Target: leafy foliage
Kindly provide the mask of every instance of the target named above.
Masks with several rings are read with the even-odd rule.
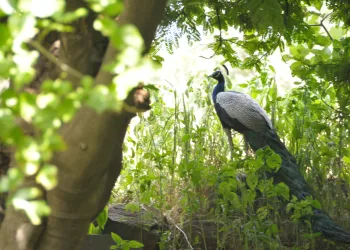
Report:
[[[111,246],[110,249],[118,249],[127,250],[137,248],[141,248],[145,246],[141,243],[137,241],[133,240],[123,240],[119,235],[112,232],[111,235],[113,240],[115,241],[116,245]]]
[[[309,226],[309,213],[315,208],[320,209],[320,203],[313,197],[299,203],[290,198],[288,187],[282,183],[275,185],[264,173],[277,170],[282,160],[269,149],[258,152],[255,159],[245,156],[243,147],[235,148],[235,161],[230,161],[226,140],[213,109],[210,98],[211,89],[201,75],[190,75],[187,89],[184,94],[180,94],[174,89],[164,86],[157,93],[153,93],[154,99],[153,109],[149,115],[140,116],[140,122],[130,133],[125,146],[125,168],[115,196],[155,206],[162,210],[170,211],[172,218],[185,228],[197,218],[202,216],[216,225],[216,247],[234,246],[238,248],[263,249],[297,248],[306,249],[317,246],[323,249],[332,249],[335,246],[314,242],[320,234],[310,234],[310,227],[302,227],[296,222],[303,220]],[[301,169],[323,206],[339,222],[349,206],[345,187],[349,181],[348,175],[349,136],[345,131],[349,130],[348,113],[348,94],[338,95],[339,86],[344,85],[343,81],[335,82],[331,75],[327,78],[321,69],[322,65],[315,62],[317,69],[312,71],[305,62],[314,56],[330,59],[330,51],[334,51],[333,44],[347,40],[331,38],[315,26],[308,26],[307,21],[314,18],[313,23],[318,25],[325,16],[312,14],[303,10],[305,17],[293,16],[294,20],[302,20],[302,27],[286,28],[280,32],[275,32],[271,29],[245,32],[243,39],[233,38],[228,42],[219,35],[213,47],[215,54],[224,56],[225,60],[235,67],[253,69],[257,75],[238,86],[259,101],[271,116],[278,133],[295,156]],[[284,52],[283,59],[293,61],[291,68],[294,75],[299,77],[292,90],[283,96],[278,94],[278,83],[274,77],[276,70],[265,58],[278,47]],[[283,206],[289,202],[287,211],[295,225],[282,223],[285,217]],[[177,237],[172,244],[173,249],[179,248],[178,242],[181,238],[175,228],[172,233]],[[187,231],[193,246],[200,244],[200,240]],[[244,48],[246,60],[241,60],[236,52],[240,48]],[[242,141],[238,135],[233,141],[237,145]],[[303,232],[302,239],[295,235],[296,231]],[[303,6],[294,6],[296,13]],[[335,24],[332,34],[339,28]],[[346,59],[338,54],[337,58]],[[290,45],[287,49],[284,44]]]
[[[32,223],[36,225],[41,223],[41,217],[49,214],[50,210],[43,199],[43,191],[53,189],[57,183],[57,167],[49,163],[54,153],[65,149],[65,145],[59,133],[61,126],[73,119],[77,111],[83,106],[94,108],[99,113],[109,110],[119,112],[128,92],[140,82],[145,80],[145,72],[152,73],[155,66],[150,59],[142,56],[142,52],[144,48],[143,41],[137,29],[131,25],[118,26],[114,19],[124,9],[121,1],[114,0],[106,1],[87,1],[87,8],[80,8],[70,12],[65,10],[66,2],[62,0],[38,1],[4,1],[0,2],[0,14],[1,18],[0,29],[1,33],[0,46],[0,62],[2,66],[0,72],[0,128],[0,134],[1,142],[15,149],[14,159],[16,163],[16,168],[11,169],[7,175],[1,176],[0,181],[1,192],[13,192],[18,189],[7,201],[7,205],[14,205],[16,209],[21,209],[25,211]],[[110,39],[115,48],[121,53],[104,69],[116,75],[110,85],[101,85],[106,83],[95,83],[91,76],[86,76],[60,61],[51,54],[42,43],[51,31],[68,32],[73,32],[72,22],[85,18],[91,10],[102,14],[94,20],[94,28]],[[37,80],[34,66],[40,54],[46,57],[50,63],[54,64],[64,71],[57,79],[47,79],[39,83],[40,89],[31,89],[31,83]],[[43,187],[42,192],[25,192],[22,186],[23,180],[32,178]],[[67,78],[67,74],[75,76],[78,80],[73,85]],[[30,127],[33,134],[28,134],[20,124]],[[8,82],[10,87],[1,87]]]

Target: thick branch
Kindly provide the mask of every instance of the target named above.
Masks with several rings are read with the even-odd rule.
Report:
[[[86,234],[89,224],[95,215],[104,207],[108,200],[112,189],[122,167],[122,145],[128,124],[134,114],[125,110],[120,113],[106,112],[100,115],[90,108],[82,108],[71,122],[63,127],[61,131],[67,146],[67,150],[54,155],[52,162],[59,168],[58,185],[55,189],[47,193],[47,199],[52,211],[45,225],[39,240],[37,239],[42,229],[31,226],[21,213],[13,210],[9,210],[2,225],[0,235],[0,250],[34,249],[39,250],[49,249],[62,250],[68,249],[73,250],[78,249]],[[92,29],[92,24],[95,17],[92,13],[86,18],[74,23],[75,32],[61,34],[61,46],[59,56],[60,62],[84,74],[96,76],[96,83],[109,84],[114,76],[100,69],[103,55],[97,46],[104,38],[97,32]],[[119,18],[120,23],[130,23],[136,25],[145,41],[145,51],[148,51],[164,12],[166,0],[124,0],[124,12]],[[132,106],[143,109],[148,108],[148,98],[144,91],[138,89],[129,96],[126,107]],[[109,44],[102,63],[107,63],[115,59],[118,52]],[[25,236],[28,243],[20,247],[18,243],[18,233],[23,226],[29,227]],[[84,1],[67,1],[67,10],[72,10],[84,6]],[[78,86],[80,78],[74,74],[69,74],[69,79]]]
[[[84,108],[77,115],[71,123],[62,129],[62,133],[68,146],[69,150],[55,155],[54,163],[60,167],[59,184],[57,188],[48,194],[48,201],[53,210],[52,214],[49,218],[48,224],[38,249],[75,249],[84,237],[90,222],[108,201],[111,191],[122,167],[122,145],[128,124],[133,114],[123,112],[119,114],[106,112],[102,115],[97,115],[93,110]],[[125,11],[119,18],[119,23],[130,23],[136,25],[144,39],[147,52],[154,37],[157,26],[161,20],[165,7],[165,0],[130,0],[124,1]],[[96,77],[96,83],[110,84],[114,76],[100,69]],[[110,43],[103,59],[103,64],[108,63],[116,57],[117,52]],[[86,72],[81,60],[72,59],[75,64],[67,63],[81,72]],[[61,38],[65,43],[65,48],[69,51],[70,37]],[[86,151],[79,147],[82,143],[87,146]],[[62,238],[52,237],[59,234]],[[56,223],[64,220],[64,223]],[[73,234],[75,239],[72,240]]]
[[[325,31],[330,39],[331,40],[333,41],[333,39],[327,28],[325,26],[323,22],[333,13],[331,13],[327,14],[321,21],[320,24],[312,24],[308,25],[311,26],[322,27]]]

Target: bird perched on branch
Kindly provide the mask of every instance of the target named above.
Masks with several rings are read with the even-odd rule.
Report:
[[[278,135],[273,128],[272,123],[265,111],[253,98],[246,94],[234,91],[225,91],[225,79],[220,69],[209,76],[218,82],[212,93],[212,98],[216,112],[223,127],[229,139],[229,143],[232,150],[233,146],[231,135],[231,129],[241,133],[254,152],[264,147],[268,146],[282,157],[282,163],[280,168],[273,176],[275,183],[283,182],[289,187],[291,194],[295,196],[299,199],[304,199],[311,194],[311,190],[304,177],[301,173],[294,157],[287,149],[280,139]],[[350,234],[332,221],[332,219],[323,212],[315,209],[313,219],[312,217],[313,230],[316,232],[322,232],[326,237],[336,241],[350,243]]]

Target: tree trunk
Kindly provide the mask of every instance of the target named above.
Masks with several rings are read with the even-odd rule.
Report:
[[[106,112],[100,115],[90,108],[81,108],[71,122],[62,127],[61,132],[67,146],[67,150],[54,155],[52,162],[59,168],[58,184],[55,189],[45,194],[52,211],[46,222],[42,226],[33,227],[22,212],[16,211],[10,206],[6,211],[5,218],[0,230],[0,250],[21,250],[26,249],[45,250],[50,249],[61,250],[74,250],[79,248],[86,234],[90,222],[103,208],[109,199],[110,193],[119,174],[122,166],[122,143],[129,123],[134,114],[123,110],[119,113],[111,112]],[[96,45],[96,35],[91,26],[93,19],[88,18],[75,23],[76,32],[61,34],[60,38],[61,44],[59,59],[64,63],[85,74],[96,75],[95,81],[99,83],[108,84],[112,81],[113,75],[98,69],[100,65],[92,62],[91,48]],[[166,0],[124,0],[125,10],[119,18],[119,23],[130,23],[136,25],[144,39],[147,51],[155,34],[156,29],[161,20],[164,12]],[[148,107],[148,93],[139,88],[129,94],[127,103],[137,107]],[[109,44],[104,57],[103,64],[116,57],[117,51]],[[84,6],[84,1],[67,1],[67,9],[71,10]],[[77,80],[69,76],[72,81],[77,85],[79,84]],[[88,24],[88,28],[82,28]]]

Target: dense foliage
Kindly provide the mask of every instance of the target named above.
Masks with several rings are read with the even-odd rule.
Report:
[[[209,46],[214,53],[208,59],[224,58],[222,62],[236,68],[253,70],[257,75],[236,86],[227,76],[231,88],[248,93],[258,100],[269,114],[277,131],[291,152],[295,155],[303,173],[315,192],[315,197],[337,222],[348,228],[347,219],[349,209],[348,188],[350,180],[349,121],[350,74],[348,16],[343,14],[348,7],[334,2],[310,1],[304,2],[271,0],[262,1],[174,1],[168,6],[167,15],[154,46],[156,52],[164,46],[169,53],[175,52],[181,37],[185,35],[191,44],[214,34],[214,41]],[[231,160],[228,145],[211,103],[212,86],[202,77],[214,70],[209,68],[207,72],[182,73],[188,80],[186,93],[178,93],[176,88],[165,82],[157,93],[153,93],[154,99],[153,109],[149,115],[140,117],[140,122],[131,131],[126,143],[125,168],[115,194],[116,200],[134,201],[138,204],[150,204],[170,213],[169,219],[186,227],[202,220],[202,234],[194,234],[190,241],[194,246],[213,239],[205,239],[205,221],[215,224],[217,247],[234,245],[235,249],[246,248],[253,249],[291,247],[298,247],[302,249],[319,248],[325,249],[326,245],[316,246],[308,228],[295,234],[298,223],[294,227],[284,221],[284,198],[289,200],[288,188],[282,185],[274,187],[271,180],[258,180],[256,173],[269,168],[268,152],[263,152],[254,160],[247,154],[241,136],[234,137],[236,159]],[[274,77],[275,70],[269,58],[277,49],[281,51],[282,59],[289,64],[293,75],[297,77],[293,88],[284,95],[278,95],[279,84]],[[295,222],[312,214],[311,207],[321,207],[317,200],[307,200],[299,203],[294,198],[287,207],[291,220]],[[248,186],[242,186],[235,176],[246,173]],[[181,232],[174,227],[174,234],[182,238]],[[240,30],[238,37],[235,28]],[[260,192],[264,193],[263,197],[258,196]]]

